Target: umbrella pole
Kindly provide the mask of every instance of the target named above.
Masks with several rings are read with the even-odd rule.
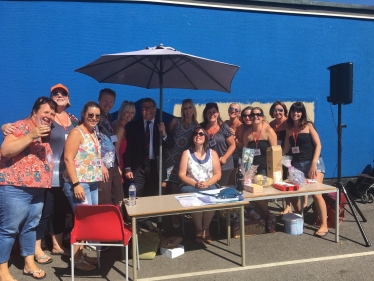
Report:
[[[160,56],[160,70],[159,74],[160,94],[160,100],[159,104],[160,104],[159,110],[160,118],[160,123],[164,122],[162,117],[163,111],[163,56]],[[159,196],[163,195],[162,194],[162,181],[163,177],[162,168],[162,147],[163,139],[162,134],[160,134],[159,139]],[[162,218],[160,215],[158,218],[158,226],[161,230],[162,228]]]

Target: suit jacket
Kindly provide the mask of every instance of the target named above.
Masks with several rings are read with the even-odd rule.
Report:
[[[124,163],[125,168],[130,167],[133,172],[142,165],[145,157],[145,149],[144,151],[145,143],[145,138],[144,121],[142,117],[129,124],[126,133],[127,145],[126,150],[123,157]],[[158,127],[159,122],[155,120],[153,124],[153,138],[150,140],[153,141],[153,148],[155,159],[156,161],[159,154],[159,143],[160,133]],[[172,135],[168,133],[166,128],[167,137],[166,141],[162,142],[163,150],[164,152],[164,148],[172,148],[174,144]]]

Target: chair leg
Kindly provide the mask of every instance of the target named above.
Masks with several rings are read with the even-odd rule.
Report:
[[[140,270],[139,254],[139,245],[138,240],[138,236],[136,233],[137,238],[136,236],[137,240],[137,260],[138,270]]]
[[[74,246],[75,245],[71,244],[71,275],[72,281],[74,281]]]
[[[102,251],[97,248],[102,247],[100,246],[96,248],[96,252],[98,263],[98,268],[101,269],[100,254],[101,252]]]
[[[126,264],[126,281],[128,281],[128,247],[126,244],[125,248],[126,262],[125,260]],[[123,248],[121,248],[121,252],[123,253]]]
[[[122,246],[121,248],[121,259],[122,261],[125,260],[125,250]]]

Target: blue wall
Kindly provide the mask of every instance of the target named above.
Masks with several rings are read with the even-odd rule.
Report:
[[[164,91],[164,110],[172,114],[174,104],[189,96],[198,104],[209,101],[272,102],[278,99],[285,101],[311,101],[315,103],[315,122],[322,141],[324,158],[327,166],[326,177],[332,177],[337,160],[337,136],[332,116],[337,124],[337,106],[332,106],[325,100],[329,93],[329,72],[326,68],[331,65],[350,61],[354,63],[354,103],[343,106],[343,123],[348,125],[343,131],[343,176],[355,176],[373,162],[374,150],[373,102],[374,84],[374,25],[372,21],[352,19],[277,14],[141,3],[125,3],[37,2],[0,1],[0,85],[1,107],[0,123],[17,120],[28,114],[35,99],[41,95],[48,95],[50,86],[60,82],[68,86],[71,94],[72,113],[78,114],[86,100],[96,100],[98,91],[104,87],[111,87],[119,94],[115,106],[117,110],[123,99],[137,100],[148,95],[158,101],[158,91],[119,85],[98,84],[93,78],[72,71],[104,54],[136,50],[162,43],[183,52],[239,65],[240,69],[234,79],[231,94],[217,92],[168,89]]]

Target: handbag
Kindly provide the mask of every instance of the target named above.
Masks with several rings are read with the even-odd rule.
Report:
[[[212,196],[216,198],[217,199],[238,199],[238,201],[243,201],[244,199],[243,194],[240,192],[235,189],[237,188],[231,187],[227,187],[229,188],[221,189],[219,193],[215,195],[204,193],[203,191],[201,192],[202,194]]]

